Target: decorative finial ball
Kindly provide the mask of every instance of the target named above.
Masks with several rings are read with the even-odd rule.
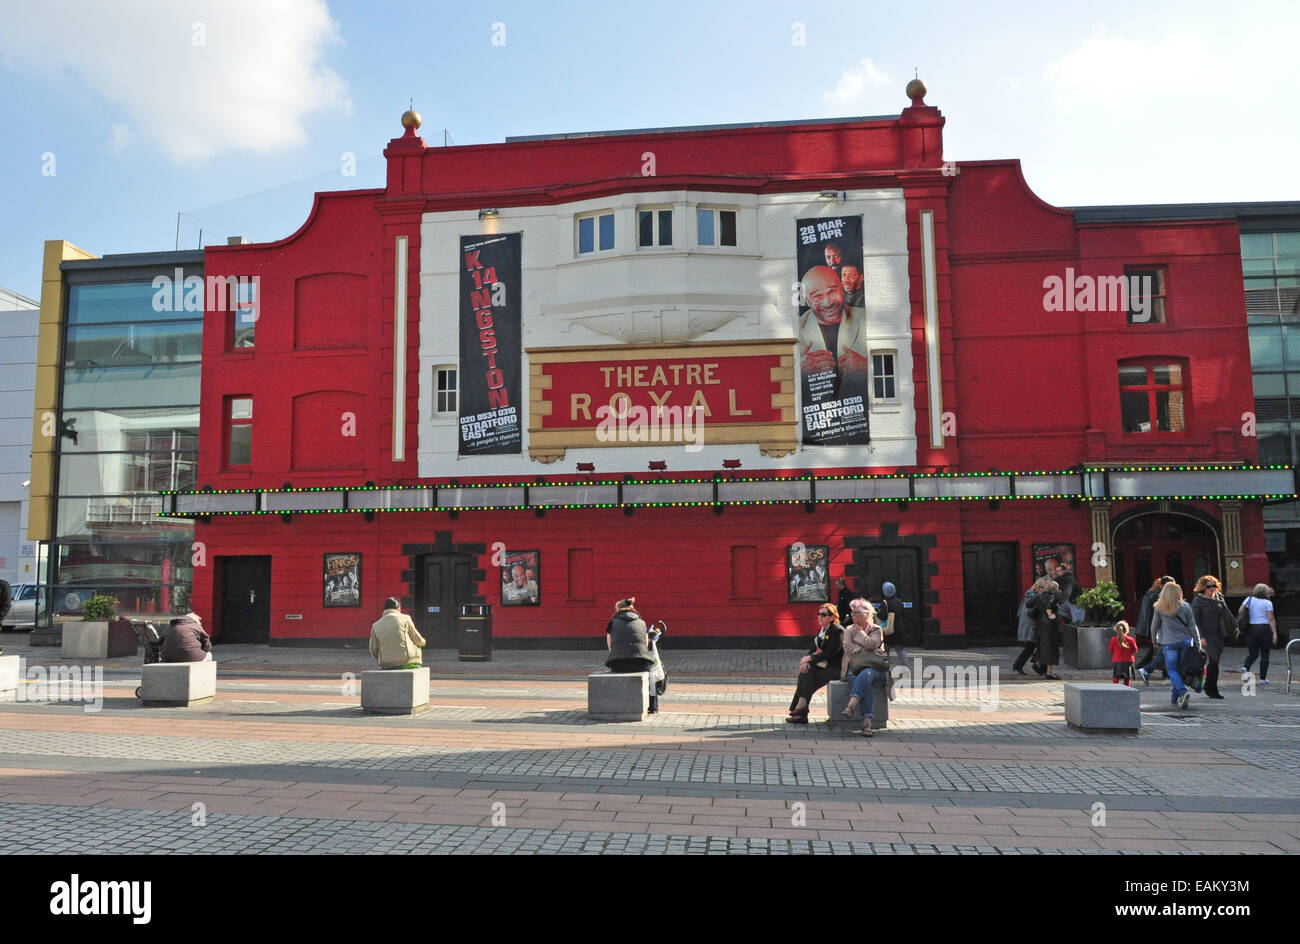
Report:
[[[925,84],[919,78],[915,78],[908,82],[905,92],[908,97],[913,99],[922,98],[926,95],[927,91]]]
[[[422,119],[418,112],[411,110],[407,110],[401,117],[401,123],[404,128],[411,129],[418,129],[422,123]]]

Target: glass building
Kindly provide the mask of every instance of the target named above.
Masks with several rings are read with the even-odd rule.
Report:
[[[48,463],[33,461],[33,480],[48,466],[46,520],[31,522],[31,534],[41,528],[45,619],[38,619],[38,632],[78,615],[85,600],[97,592],[117,597],[119,615],[143,619],[189,610],[193,524],[187,520],[159,518],[162,489],[194,488],[196,475],[204,295],[202,291],[203,252],[154,253],[82,258],[65,251],[59,263],[60,281],[56,292],[48,276],[50,248],[47,243],[47,276],[42,307],[42,330],[57,315],[59,355],[53,373],[56,410],[41,410],[42,384],[38,378],[37,415]]]

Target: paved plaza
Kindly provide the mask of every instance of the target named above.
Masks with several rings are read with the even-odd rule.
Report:
[[[671,677],[661,713],[642,723],[595,723],[585,716],[585,675],[601,666],[602,652],[498,651],[491,663],[461,663],[451,651],[431,652],[432,707],[416,717],[363,716],[356,677],[372,665],[362,650],[220,646],[216,701],[193,708],[143,708],[133,695],[140,678],[139,660],[103,661],[103,709],[87,712],[79,701],[33,702],[29,685],[0,704],[0,853],[902,853],[1300,853],[1300,685],[1285,693],[1286,663],[1276,653],[1272,683],[1246,695],[1229,672],[1222,702],[1195,695],[1191,711],[1176,711],[1162,682],[1142,690],[1142,732],[1137,735],[1089,735],[1064,724],[1063,684],[1010,674],[1015,649],[916,651],[927,667],[1001,668],[998,687],[974,692],[900,687],[887,730],[868,740],[841,726],[784,724],[798,653],[792,650],[663,651]],[[25,635],[4,634],[0,645],[32,666],[65,665],[54,648],[29,649]],[[1109,680],[1109,671],[1065,670],[1066,680]],[[824,694],[817,695],[811,716],[825,718]]]

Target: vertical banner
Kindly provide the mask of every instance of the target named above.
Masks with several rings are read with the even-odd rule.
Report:
[[[866,445],[869,441],[868,413],[871,361],[864,304],[862,216],[797,219],[797,275],[800,284],[796,358],[799,365],[802,389],[801,441],[806,445]]]
[[[522,446],[520,406],[521,371],[521,233],[460,237],[460,344],[459,455],[519,454]]]

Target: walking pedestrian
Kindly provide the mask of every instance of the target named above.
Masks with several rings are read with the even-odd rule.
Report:
[[[850,613],[851,600],[857,595],[848,587],[847,578],[842,576],[838,580],[838,594],[836,602],[836,609],[841,618]]]
[[[1152,633],[1154,642],[1161,647],[1168,677],[1172,684],[1171,702],[1186,710],[1191,698],[1179,669],[1179,658],[1183,649],[1201,645],[1201,639],[1191,607],[1183,598],[1181,587],[1174,581],[1164,585],[1155,604],[1152,622]]]
[[[1274,592],[1265,583],[1255,584],[1252,595],[1243,602],[1241,609],[1249,614],[1246,640],[1249,653],[1242,668],[1242,683],[1249,682],[1251,675],[1250,668],[1259,659],[1259,684],[1266,684],[1271,648],[1277,645],[1277,630],[1273,602],[1267,598]]]
[[[1130,687],[1133,674],[1133,666],[1137,649],[1136,643],[1130,635],[1130,627],[1126,621],[1120,620],[1114,627],[1116,635],[1109,640],[1108,645],[1112,659],[1112,684],[1118,684],[1121,680],[1126,687]]]
[[[1035,625],[1035,634],[1037,638],[1037,651],[1035,659],[1035,671],[1048,680],[1061,680],[1054,673],[1054,668],[1059,662],[1060,632],[1061,623],[1059,587],[1054,581],[1043,578],[1035,587],[1046,581],[1040,590],[1031,590],[1026,599],[1027,613]]]
[[[1221,659],[1227,638],[1239,635],[1235,619],[1223,600],[1220,583],[1216,576],[1206,575],[1199,578],[1195,587],[1196,598],[1191,603],[1201,636],[1205,643],[1207,661],[1204,685],[1204,692],[1208,698],[1222,700],[1218,687]]]
[[[1139,647],[1147,650],[1136,662],[1135,671],[1142,679],[1145,685],[1149,685],[1150,671],[1149,667],[1155,659],[1158,650],[1152,638],[1151,625],[1155,603],[1163,586],[1174,581],[1171,576],[1163,576],[1155,580],[1144,596],[1139,606],[1139,617],[1135,635]],[[1162,660],[1156,663],[1156,668],[1161,671],[1163,677],[1167,677]]]
[[[882,584],[882,602],[879,608],[874,608],[877,620],[885,629],[884,642],[886,653],[890,655],[897,653],[900,666],[907,666],[906,638],[904,632],[904,619],[905,607],[903,601],[898,597],[896,587],[892,582],[887,581]],[[889,696],[892,701],[894,676],[891,669],[890,675]]]
[[[1029,589],[1022,600],[1017,613],[1018,622],[1017,639],[1025,645],[1013,664],[1013,671],[1025,676],[1024,666],[1038,649],[1037,624],[1028,614],[1027,605],[1030,595],[1045,590],[1050,582],[1049,578],[1039,578]],[[1040,670],[1036,660],[1034,660],[1035,671]]]

